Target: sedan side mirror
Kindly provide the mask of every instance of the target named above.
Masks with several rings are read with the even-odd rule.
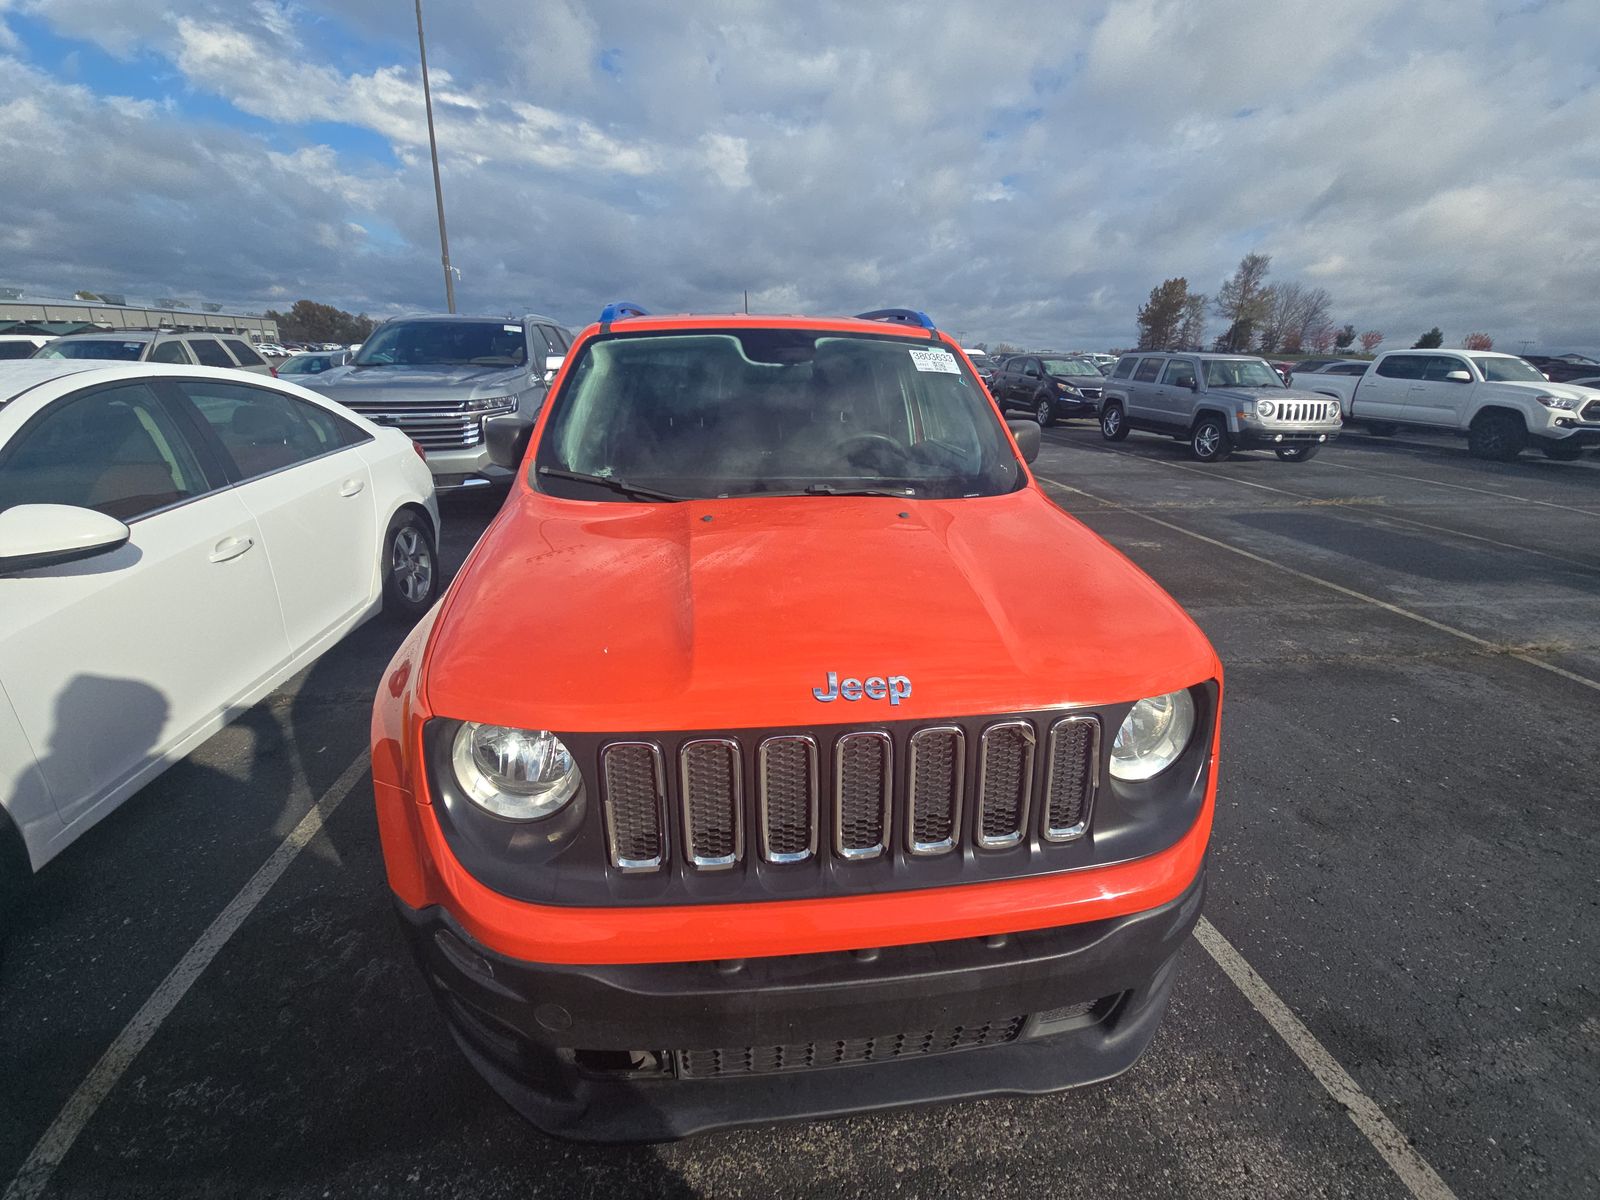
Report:
[[[1472,376],[1466,369],[1457,369],[1447,372],[1444,378],[1449,381],[1459,383],[1468,383],[1472,382]]]
[[[519,413],[507,416],[486,418],[484,422],[485,440],[491,462],[505,469],[514,471],[519,468],[526,454],[534,426],[534,420]]]
[[[58,504],[21,504],[0,512],[0,573],[8,574],[37,568],[71,563],[115,550],[128,542],[131,533],[127,524],[92,509]]]
[[[1008,421],[1008,426],[1016,442],[1025,462],[1031,464],[1037,457],[1042,446],[1040,426],[1034,421]]]

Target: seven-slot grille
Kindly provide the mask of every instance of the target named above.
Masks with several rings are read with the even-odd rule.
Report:
[[[342,404],[376,423],[398,428],[426,450],[447,450],[469,448],[480,444],[483,436],[483,417],[511,411],[516,403],[509,398],[502,403],[487,407],[467,400],[385,401],[340,400]]]
[[[918,728],[900,746],[887,731],[847,731],[822,744],[806,734],[778,734],[749,745],[734,737],[691,738],[679,745],[671,768],[677,795],[669,797],[663,750],[654,742],[641,740],[612,742],[601,748],[602,805],[611,866],[625,872],[661,871],[668,860],[668,803],[675,805],[682,832],[681,858],[693,872],[736,867],[746,853],[745,772],[751,753],[755,795],[752,852],[771,865],[806,862],[822,851],[843,860],[877,860],[898,845],[919,859],[952,853],[962,845],[970,805],[973,842],[979,850],[998,851],[1017,846],[1035,835],[1046,843],[1071,842],[1087,833],[1100,767],[1101,723],[1093,714],[1073,714],[1038,726],[1026,719],[999,720],[984,727],[970,748],[967,731],[951,723]]]
[[[1288,424],[1332,421],[1338,410],[1337,401],[1322,401],[1293,400],[1275,402],[1275,411],[1271,420]]]

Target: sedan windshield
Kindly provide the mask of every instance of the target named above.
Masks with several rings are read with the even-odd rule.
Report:
[[[51,359],[88,359],[138,361],[147,343],[143,341],[132,341],[117,339],[93,339],[89,340],[57,341],[43,348],[33,357]]]
[[[1546,382],[1545,376],[1530,364],[1520,358],[1477,357],[1473,356],[1472,361],[1487,381],[1494,382],[1517,381]]]
[[[1055,376],[1087,376],[1100,377],[1100,372],[1090,363],[1077,359],[1067,359],[1050,358],[1042,360],[1045,373]]]
[[[322,373],[335,365],[334,356],[329,354],[296,354],[283,362],[277,369],[279,375],[312,374]]]
[[[399,365],[438,366],[520,366],[527,361],[526,341],[521,324],[495,321],[391,321],[368,338],[353,360],[357,367]]]
[[[762,494],[834,495],[866,492],[928,499],[994,495],[1014,490],[1023,480],[1022,468],[981,384],[963,369],[956,355],[924,341],[792,330],[694,332],[602,338],[588,344],[557,396],[536,459],[537,487],[555,495],[590,500],[693,499]]]
[[[1281,388],[1285,386],[1278,374],[1264,360],[1206,360],[1205,367],[1207,388],[1227,388],[1232,387],[1255,388]]]

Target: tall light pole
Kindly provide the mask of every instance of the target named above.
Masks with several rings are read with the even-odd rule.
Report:
[[[437,210],[442,263],[448,311],[453,315],[456,311],[452,268],[450,263],[438,156],[431,101],[431,95],[426,57],[421,0],[415,0],[420,59]]]

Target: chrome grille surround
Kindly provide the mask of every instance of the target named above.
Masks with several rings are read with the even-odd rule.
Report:
[[[704,870],[728,869],[737,864],[742,856],[744,839],[743,820],[743,779],[742,758],[738,742],[728,738],[710,738],[687,741],[680,749],[679,758],[685,852],[691,865]]]
[[[1040,835],[1046,842],[1068,842],[1082,837],[1087,831],[1098,786],[1101,723],[1097,717],[1080,714],[1063,718],[1050,725],[1047,746],[1047,772]]]
[[[980,741],[975,838],[977,846],[984,849],[1004,849],[1018,845],[1026,837],[1033,786],[1036,739],[1033,723],[1023,720],[998,722],[984,729]]]
[[[665,776],[661,749],[652,742],[625,741],[608,744],[602,752],[603,809],[610,865],[625,873],[657,871],[665,861]]]
[[[818,749],[816,741],[808,735],[780,735],[764,739],[758,749],[757,794],[759,810],[758,828],[761,856],[765,861],[776,864],[804,862],[816,855],[818,839]]]
[[[890,734],[880,731],[864,731],[841,734],[835,745],[834,839],[837,856],[849,860],[874,859],[885,853],[889,846],[893,784],[894,745]]]
[[[375,423],[399,429],[426,450],[460,450],[480,445],[483,439],[483,417],[513,412],[517,403],[510,396],[500,403],[486,404],[481,401],[437,399],[417,400],[345,400],[336,398],[338,403]]]
[[[959,845],[965,787],[965,732],[957,726],[930,726],[918,730],[910,737],[907,758],[906,813],[906,849],[911,855],[928,856],[948,853]]]
[[[1275,409],[1272,416],[1264,419],[1267,423],[1288,425],[1333,422],[1340,408],[1335,400],[1291,400],[1287,401],[1274,401]]]

